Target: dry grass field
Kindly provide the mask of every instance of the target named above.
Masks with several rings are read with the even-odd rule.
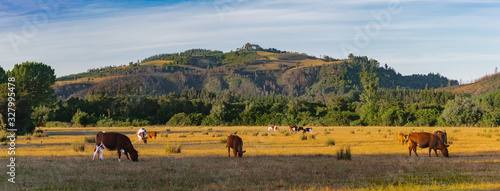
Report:
[[[157,138],[148,140],[148,144],[138,143],[135,135],[136,127],[84,128],[42,128],[49,137],[35,137],[19,136],[16,142],[16,185],[8,182],[6,172],[2,173],[4,183],[0,186],[0,190],[500,190],[500,133],[498,128],[380,127],[313,127],[314,137],[302,141],[296,133],[268,132],[266,127],[174,127],[152,126],[145,129],[160,133]],[[139,162],[123,161],[118,163],[116,151],[104,151],[104,161],[92,161],[94,143],[86,143],[84,152],[73,151],[71,146],[72,142],[83,142],[85,137],[94,137],[97,132],[102,130],[120,132],[129,136],[139,152]],[[398,132],[423,131],[432,132],[436,130],[445,130],[451,143],[449,149],[450,157],[446,158],[438,151],[439,157],[428,157],[428,149],[417,149],[419,156],[408,156],[407,146],[398,144],[397,137]],[[246,152],[241,160],[227,157],[227,150],[223,141],[229,133],[235,133],[243,139]],[[351,148],[352,160],[336,160],[336,153],[343,145]],[[173,147],[181,145],[181,152],[177,154],[165,154],[165,144]],[[0,160],[7,164],[7,145],[3,145]],[[335,145],[325,145],[329,139],[334,139]]]

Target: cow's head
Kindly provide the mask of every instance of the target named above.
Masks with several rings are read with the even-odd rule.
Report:
[[[138,152],[136,150],[132,150],[134,151],[129,152],[130,156],[132,160],[132,161],[137,162],[138,160]]]
[[[449,145],[441,144],[440,144],[439,143],[438,148],[445,157],[449,157],[449,155],[447,147],[449,147]]]
[[[245,151],[240,151],[242,150],[238,151],[238,156],[240,159],[243,155],[243,153],[247,152]]]

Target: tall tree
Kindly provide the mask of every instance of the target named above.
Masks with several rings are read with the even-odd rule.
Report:
[[[55,101],[54,90],[51,86],[55,83],[56,76],[55,78],[54,70],[49,66],[42,63],[32,62],[24,62],[21,64],[16,64],[12,70],[7,72],[7,76],[15,78],[15,82],[16,104],[16,127],[19,134],[31,133],[35,128],[31,116],[34,107],[41,105],[54,103],[52,102]]]

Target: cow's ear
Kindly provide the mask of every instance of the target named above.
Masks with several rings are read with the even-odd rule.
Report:
[[[451,145],[446,145],[446,147],[449,147]]]
[[[246,150],[242,152],[243,153],[247,152],[246,151]]]

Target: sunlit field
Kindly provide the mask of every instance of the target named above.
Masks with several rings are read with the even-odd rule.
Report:
[[[337,190],[485,190],[500,189],[500,135],[499,128],[407,127],[313,127],[314,139],[309,133],[306,140],[302,140],[297,133],[288,133],[288,129],[281,126],[279,132],[268,132],[266,127],[180,127],[153,126],[144,128],[148,131],[155,131],[159,133],[157,139],[149,139],[147,144],[139,143],[135,134],[137,127],[81,128],[41,128],[48,137],[37,137],[19,136],[16,141],[16,184],[7,183],[7,174],[2,175],[5,182],[0,190],[52,189],[63,190],[128,190],[132,189],[143,190]],[[123,133],[130,138],[139,154],[139,162],[127,161],[124,155],[119,163],[116,151],[104,151],[104,161],[92,161],[93,150],[96,143],[85,143],[85,150],[81,152],[73,151],[71,144],[75,142],[84,142],[85,137],[95,137],[96,132],[105,130]],[[448,133],[450,158],[446,158],[438,151],[439,158],[432,152],[432,157],[428,157],[428,149],[417,149],[418,156],[408,156],[408,147],[398,143],[396,134],[422,131],[431,132],[442,130]],[[244,141],[243,149],[247,151],[240,160],[229,156],[224,141],[229,134],[238,134]],[[350,147],[353,160],[337,160],[336,153],[342,147]],[[174,146],[181,145],[181,154],[166,154],[165,145]],[[7,165],[7,145],[3,145],[0,158]],[[328,140],[333,140],[336,145],[326,145]]]

